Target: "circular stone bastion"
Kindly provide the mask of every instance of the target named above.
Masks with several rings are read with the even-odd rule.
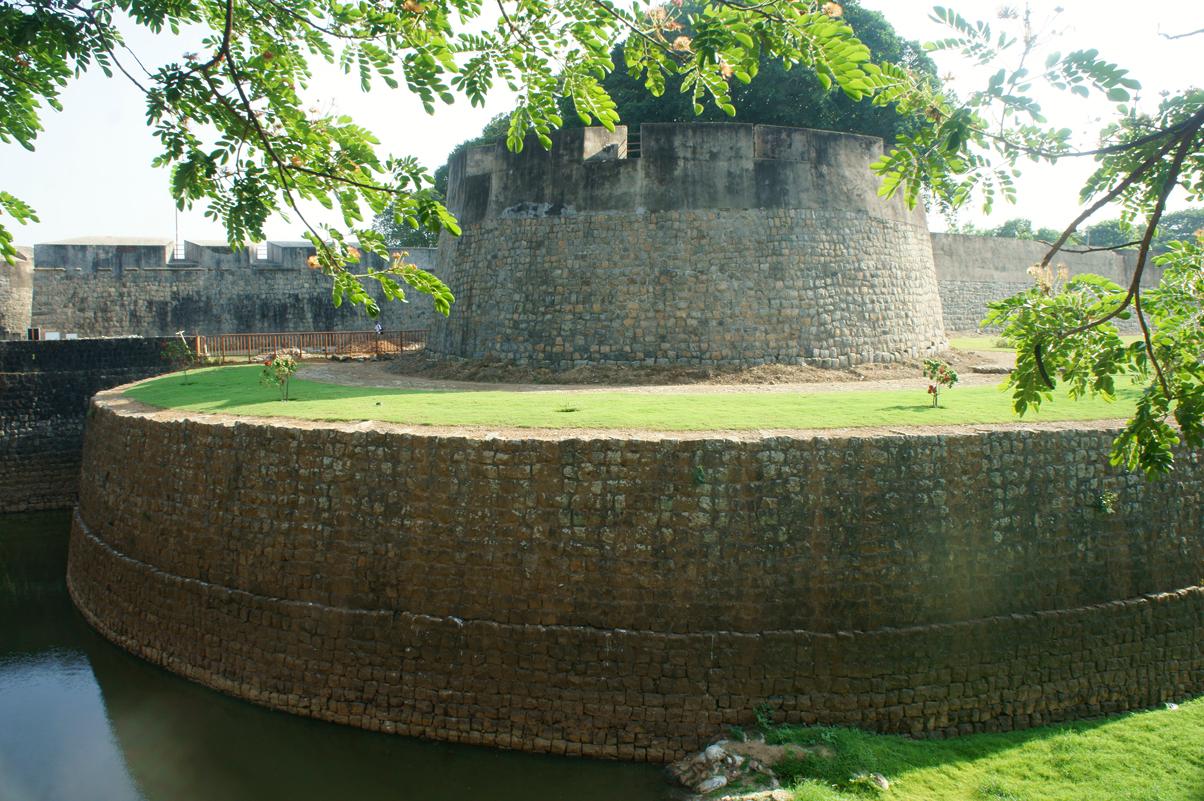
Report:
[[[883,199],[869,165],[882,154],[882,141],[872,137],[794,128],[717,124],[645,124],[631,137],[626,127],[564,130],[555,135],[549,151],[532,138],[518,154],[501,143],[466,149],[450,160],[447,204],[461,224],[462,236],[442,236],[435,271],[457,294],[453,315],[435,321],[428,348],[437,355],[562,370],[593,365],[744,367],[770,363],[835,367],[913,359],[940,351],[946,342],[930,236],[922,209],[908,209],[900,198]]]
[[[918,431],[643,434],[542,430],[515,433],[244,418],[154,410],[109,391],[94,398],[86,436],[80,496],[71,536],[67,584],[77,606],[103,635],[141,657],[209,687],[276,709],[375,730],[523,750],[663,762],[697,749],[727,726],[751,724],[760,710],[778,721],[848,725],[921,737],[1008,730],[1150,706],[1204,692],[1204,592],[1201,588],[1204,459],[1181,451],[1173,474],[1150,482],[1107,466],[1112,424],[959,427]]]

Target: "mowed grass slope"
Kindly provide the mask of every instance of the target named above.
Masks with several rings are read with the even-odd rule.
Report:
[[[769,731],[770,741],[826,744],[837,754],[832,759],[803,758],[779,766],[779,772],[788,775],[795,801],[862,801],[867,798],[900,801],[1199,801],[1204,798],[1204,698],[1181,704],[1177,710],[1165,709],[1011,733],[974,735],[939,741],[918,741],[846,729],[784,728]],[[892,783],[889,792],[874,790],[849,780],[860,773],[882,773]]]
[[[942,393],[942,407],[932,408],[926,380],[917,376],[914,389],[882,391],[815,392],[691,392],[687,393],[526,391],[443,391],[352,387],[293,379],[288,402],[282,402],[276,389],[259,384],[259,365],[212,368],[164,376],[129,389],[127,396],[152,406],[202,412],[339,421],[374,420],[417,425],[460,425],[520,427],[674,430],[807,429],[1014,422],[1018,419],[1011,410],[1009,395],[993,385],[958,388]],[[1060,396],[1036,414],[1026,414],[1024,421],[1088,420],[1125,417],[1132,412],[1137,395],[1135,390],[1124,390],[1115,403],[1097,399],[1075,401]]]

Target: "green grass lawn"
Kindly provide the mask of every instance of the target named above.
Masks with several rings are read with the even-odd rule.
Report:
[[[975,735],[939,741],[919,741],[843,729],[785,727],[769,731],[768,741],[826,744],[835,751],[835,758],[807,757],[780,764],[779,774],[789,778],[783,785],[793,788],[795,801],[861,801],[867,797],[900,801],[1199,801],[1204,798],[1204,698],[1182,704],[1177,710],[1159,710],[1012,733]],[[889,791],[866,788],[849,780],[859,772],[884,774],[892,785]]]
[[[957,350],[1003,352],[1013,352],[1013,348],[996,344],[1003,341],[998,335],[954,337],[949,338],[949,344],[952,349]]]
[[[784,428],[826,428],[1015,422],[1008,395],[993,385],[955,388],[942,394],[942,407],[932,409],[924,378],[917,376],[914,389],[886,391],[651,394],[627,392],[503,391],[439,391],[351,387],[293,379],[289,402],[280,401],[276,389],[258,384],[259,365],[211,368],[190,372],[187,384],[181,374],[170,374],[132,388],[125,394],[152,406],[194,411],[323,420],[375,420],[418,425],[465,425],[566,428],[619,428],[661,430],[694,430]],[[1037,414],[1026,415],[1025,421],[1087,420],[1129,416],[1137,393],[1126,389],[1113,404],[1100,399],[1073,401],[1061,396]]]

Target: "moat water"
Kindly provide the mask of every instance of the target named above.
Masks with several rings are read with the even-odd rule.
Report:
[[[69,513],[0,516],[0,801],[386,801],[553,801],[662,801],[672,794],[659,767],[527,754],[378,734],[274,712],[211,691],[135,658],[97,635],[74,609],[64,585]]]

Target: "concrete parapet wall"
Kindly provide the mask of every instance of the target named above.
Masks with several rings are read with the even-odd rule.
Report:
[[[1204,600],[1199,589],[1204,466],[1198,454],[1182,452],[1179,471],[1160,483],[1118,473],[1106,464],[1109,426],[963,429],[917,435],[649,436],[625,438],[535,432],[520,438],[429,433],[398,427],[232,420],[159,411],[107,394],[94,401],[68,575],[73,596],[94,625],[123,646],[186,676],[271,707],[369,728],[513,748],[660,761],[693,750],[725,725],[749,723],[760,704],[791,722],[847,724],[920,736],[1003,730],[1150,705],[1204,691]],[[1117,493],[1112,514],[1099,501],[1104,492]]]

